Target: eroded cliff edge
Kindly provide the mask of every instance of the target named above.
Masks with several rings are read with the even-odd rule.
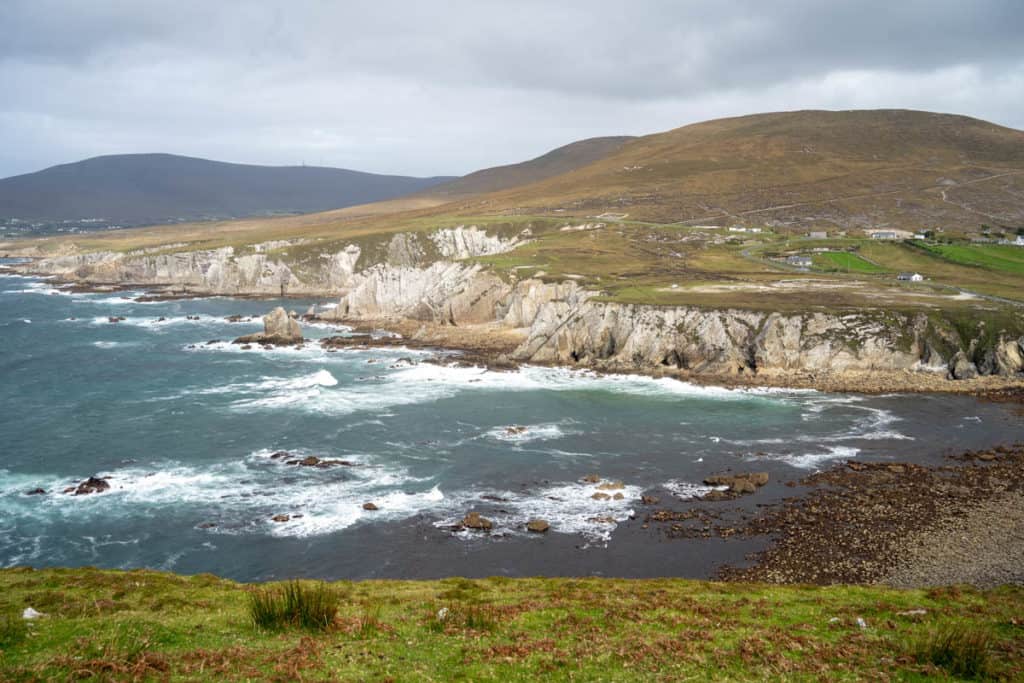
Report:
[[[926,378],[930,387],[940,380],[995,376],[1024,380],[1024,323],[1020,315],[954,318],[948,313],[883,311],[778,313],[769,311],[627,304],[607,300],[572,281],[553,282],[494,272],[475,259],[509,251],[531,239],[529,228],[513,234],[492,234],[473,225],[432,231],[396,233],[326,251],[312,243],[282,241],[190,252],[171,247],[123,252],[70,253],[36,260],[28,269],[89,285],[142,285],[170,292],[234,295],[300,295],[335,298],[338,306],[318,313],[331,320],[389,322],[442,344],[464,345],[473,334],[498,334],[506,341],[504,355],[510,361],[574,365],[611,371],[654,372],[786,384],[795,376],[821,379],[855,372],[881,378]]]

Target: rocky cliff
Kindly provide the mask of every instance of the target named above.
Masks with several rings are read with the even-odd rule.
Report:
[[[980,375],[1014,376],[1024,371],[1024,339],[1020,326],[989,320],[957,321],[938,314],[871,311],[852,313],[786,313],[610,303],[570,282],[504,279],[471,259],[511,250],[531,237],[528,230],[512,237],[494,236],[475,226],[460,226],[427,233],[397,233],[373,244],[348,244],[321,251],[315,243],[279,242],[254,245],[242,253],[229,246],[216,250],[70,254],[34,263],[35,270],[85,282],[166,286],[216,294],[285,294],[340,297],[338,306],[326,315],[343,320],[413,320],[453,329],[487,323],[518,330],[522,341],[511,355],[514,361],[585,365],[610,370],[647,371],[666,368],[710,375],[751,375],[764,372],[922,371],[962,379]]]

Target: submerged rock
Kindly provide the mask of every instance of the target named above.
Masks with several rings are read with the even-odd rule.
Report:
[[[271,518],[273,522],[281,523],[291,521],[291,516],[287,514],[277,514]]]
[[[26,495],[42,495],[47,493],[47,491],[41,488],[37,488],[26,492],[25,496]]]

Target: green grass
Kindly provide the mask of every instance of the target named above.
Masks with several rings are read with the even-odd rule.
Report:
[[[859,256],[848,252],[827,252],[813,255],[814,266],[818,269],[825,271],[870,274],[887,273],[886,269]]]
[[[945,671],[952,676],[964,679],[973,680],[990,678],[993,672],[994,638],[989,630],[953,625],[928,633],[912,647],[912,653],[919,663],[932,665]]]
[[[322,583],[309,586],[297,581],[291,581],[281,586],[254,590],[249,597],[249,612],[251,620],[257,629],[274,631],[290,627],[296,627],[314,631],[325,631],[333,624],[338,612],[339,596],[334,589]]]
[[[874,587],[787,587],[676,580],[556,579],[446,579],[438,581],[339,582],[328,585],[339,597],[336,614],[325,630],[308,630],[294,620],[273,631],[255,627],[250,610],[252,594],[285,590],[288,585],[251,586],[204,575],[188,577],[150,571],[104,571],[88,569],[0,570],[0,614],[13,614],[30,605],[48,616],[29,623],[24,637],[5,643],[0,654],[0,680],[35,681],[92,677],[102,680],[390,680],[394,681],[673,680],[913,680],[935,675],[964,678],[979,673],[1010,680],[1024,676],[1024,589],[903,591]],[[936,636],[957,628],[986,635],[967,644]]]
[[[961,264],[1020,275],[1024,275],[1024,248],[1005,245],[959,245],[936,244],[926,247],[931,251],[950,261]]]

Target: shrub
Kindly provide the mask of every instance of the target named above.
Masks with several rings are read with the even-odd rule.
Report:
[[[6,649],[18,644],[26,638],[28,630],[24,620],[19,612],[12,610],[0,612],[0,650]]]
[[[970,679],[986,678],[990,675],[993,639],[991,633],[983,629],[958,626],[948,626],[930,632],[914,645],[913,655],[917,662],[923,664],[930,664],[943,669],[955,677]]]
[[[282,586],[256,590],[249,595],[249,615],[256,628],[266,630],[280,630],[291,627],[320,631],[328,629],[334,622],[338,612],[339,598],[338,593],[323,582],[311,586],[305,585],[298,581],[290,581]]]

